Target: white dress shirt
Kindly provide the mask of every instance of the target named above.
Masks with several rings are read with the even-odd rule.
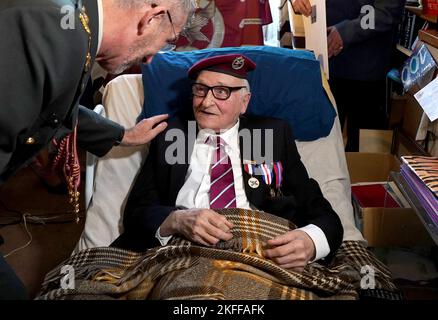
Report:
[[[97,0],[98,14],[98,44],[97,48],[96,55],[98,54],[101,47],[102,40],[104,31],[103,28],[103,24],[104,14],[102,4],[102,0]],[[93,65],[91,72],[91,78],[93,81],[101,77],[105,78],[107,76],[108,72],[104,69],[96,62]],[[98,90],[102,93],[104,88],[103,86]]]
[[[186,175],[184,184],[177,195],[176,206],[190,209],[195,208],[210,208],[209,198],[210,182],[210,168],[211,162],[216,146],[205,143],[208,137],[215,133],[211,131],[200,130],[195,141],[192,154],[190,158],[190,164]],[[230,158],[235,182],[236,208],[253,209],[258,209],[250,204],[246,196],[242,171],[238,132],[239,126],[239,120],[237,123],[231,128],[219,135],[225,143],[225,150]],[[310,236],[315,245],[316,254],[314,261],[322,258],[328,255],[330,251],[329,245],[325,235],[321,229],[315,225],[310,224],[298,229],[305,232]],[[172,236],[164,237],[160,236],[159,227],[155,235],[162,245],[166,245]]]
[[[103,31],[104,33],[103,26],[103,14],[102,0],[97,0],[98,14],[98,29],[99,27],[98,35],[98,44],[96,54],[99,53],[100,48],[103,36]]]

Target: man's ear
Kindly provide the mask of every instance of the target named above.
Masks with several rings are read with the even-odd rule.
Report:
[[[166,6],[145,4],[143,14],[140,18],[140,19],[137,26],[137,33],[138,35],[142,35],[147,28],[152,25],[152,23],[161,21],[157,19],[161,19],[166,16],[165,15],[165,14],[167,10]]]
[[[243,98],[243,102],[244,106],[242,109],[240,114],[244,114],[246,111],[249,104],[250,99],[251,97],[251,93],[249,92],[247,92]]]

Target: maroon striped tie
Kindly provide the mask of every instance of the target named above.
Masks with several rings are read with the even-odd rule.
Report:
[[[216,148],[213,155],[211,166],[210,179],[211,177],[210,192],[210,209],[231,208],[236,208],[236,198],[234,184],[234,179],[232,167],[230,159],[225,150],[225,145],[223,140],[219,137],[210,137],[210,139],[216,139],[215,144]]]

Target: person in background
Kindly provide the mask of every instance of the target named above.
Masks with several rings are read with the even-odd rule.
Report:
[[[196,9],[193,0],[1,0],[0,5],[0,69],[2,73],[0,82],[0,185],[31,160],[55,138],[61,138],[56,158],[67,171],[70,191],[77,195],[79,165],[76,150],[76,144],[100,157],[105,154],[115,145],[137,145],[147,143],[166,127],[166,123],[159,123],[168,117],[162,115],[143,120],[134,127],[126,130],[120,125],[102,117],[87,109],[79,106],[78,102],[87,82],[92,64],[96,62],[109,72],[116,74],[134,64],[149,63],[159,50],[176,42],[191,13]],[[24,287],[0,254],[0,299],[17,299],[27,297]]]
[[[330,86],[336,100],[340,122],[343,129],[345,120],[347,121],[347,138],[346,151],[359,151],[359,128],[376,129],[386,129],[387,123],[385,105],[385,83],[386,75],[390,68],[392,50],[395,45],[395,32],[401,16],[405,0],[326,0],[329,66],[330,76]],[[311,5],[309,0],[290,0],[295,12],[309,16],[311,12]]]

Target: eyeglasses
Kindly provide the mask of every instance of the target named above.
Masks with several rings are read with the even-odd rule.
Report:
[[[214,97],[219,100],[227,100],[230,96],[233,91],[236,91],[247,87],[245,86],[234,87],[224,86],[214,86],[210,87],[200,83],[194,83],[192,86],[192,94],[198,97],[206,97],[209,91],[211,90]]]
[[[178,41],[178,37],[176,33],[172,18],[169,11],[167,9],[166,13],[170,22],[172,30],[174,35],[174,39],[173,40],[169,42],[168,40],[167,44],[160,50],[163,51],[171,51],[175,49],[176,47],[176,42]]]

